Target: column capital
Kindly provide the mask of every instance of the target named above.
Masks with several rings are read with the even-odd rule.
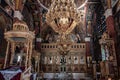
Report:
[[[23,16],[21,12],[19,11],[14,11],[14,18],[19,18],[17,19],[22,20]]]
[[[90,42],[91,38],[92,37],[85,37],[85,42]]]
[[[104,16],[105,14],[106,19],[110,16],[112,16],[112,9],[108,9],[106,10]]]

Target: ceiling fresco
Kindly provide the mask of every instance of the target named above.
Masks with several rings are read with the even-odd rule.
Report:
[[[43,8],[48,9],[49,9],[50,6],[53,1],[51,0],[37,0]],[[87,2],[89,0],[74,0],[75,4],[76,4],[77,8],[80,8],[83,4]]]
[[[52,0],[24,0],[23,3],[26,1],[25,6],[27,6],[27,7],[32,15],[33,17],[33,19],[34,23],[39,23],[39,22],[42,18],[42,22],[40,26],[39,24],[40,27],[41,25],[41,31],[45,32],[46,30],[47,28],[48,30],[48,26],[45,21],[45,15],[51,5],[51,3],[54,1]],[[86,2],[87,3],[94,4],[92,3],[98,1],[96,0],[74,0],[75,3],[80,14],[82,19],[81,20],[79,24],[78,26],[77,24],[77,29],[76,27],[74,31],[73,29],[74,32],[72,33],[76,33],[85,34],[85,27],[86,29],[85,24],[85,15],[86,15],[84,7]],[[6,1],[10,6],[11,7],[14,9],[14,0],[6,0]],[[86,16],[89,21],[88,17],[89,18],[90,18],[91,21],[91,16]],[[34,24],[35,25],[33,26],[38,26],[39,25]],[[92,9],[88,10],[90,11],[94,10]],[[37,14],[40,13],[42,14]],[[92,15],[92,12],[91,13]]]

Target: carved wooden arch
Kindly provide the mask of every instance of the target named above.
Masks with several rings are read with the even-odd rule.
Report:
[[[22,11],[22,14],[24,18],[23,21],[25,19],[26,24],[27,24],[29,29],[32,31],[33,31],[34,27],[33,22],[34,24],[34,17],[32,12],[30,12],[30,9],[32,9],[26,6],[25,5]]]
[[[2,13],[0,13],[0,17],[3,17],[3,21],[4,20],[3,22],[0,18],[0,29],[5,29],[6,28],[6,24],[8,24],[8,21],[6,16]]]
[[[5,51],[7,46],[6,44],[6,40],[4,38],[4,33],[5,29],[7,26],[8,21],[5,15],[3,14],[5,13],[0,13],[0,18],[3,18],[1,19],[0,20],[0,52],[1,54],[0,55],[3,56],[4,56]],[[4,61],[3,62],[4,64]]]

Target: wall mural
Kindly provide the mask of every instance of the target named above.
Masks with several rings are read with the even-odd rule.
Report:
[[[59,35],[55,32],[49,26],[48,27],[46,27],[46,29],[44,31],[43,30],[41,34],[43,35],[41,36],[43,40],[42,41],[43,43],[51,43],[51,42],[57,42],[58,39],[59,39]],[[80,31],[80,29],[76,28],[73,31],[73,32],[72,32],[68,35],[70,38],[72,42],[75,42],[75,43],[80,43],[80,42],[84,41],[84,37],[83,34],[86,34]],[[48,25],[45,25],[44,27]],[[82,36],[81,35],[82,35]]]

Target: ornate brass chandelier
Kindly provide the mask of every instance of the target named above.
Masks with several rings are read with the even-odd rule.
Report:
[[[79,13],[77,11],[76,4],[75,6],[74,0],[53,0],[53,2],[50,7],[50,8],[47,13],[46,16],[46,22],[52,27],[55,32],[59,33],[59,34],[64,36],[68,34],[74,29],[77,24],[78,22],[79,24],[80,17]]]
[[[74,0],[53,0],[53,2],[50,7],[46,15],[46,21],[52,28],[55,32],[59,33],[60,37],[59,41],[57,42],[58,46],[58,52],[62,55],[64,56],[65,55],[70,52],[70,48],[72,43],[68,37],[67,37],[70,32],[74,29],[79,22],[80,20],[80,15],[77,10],[76,6],[74,2]]]

